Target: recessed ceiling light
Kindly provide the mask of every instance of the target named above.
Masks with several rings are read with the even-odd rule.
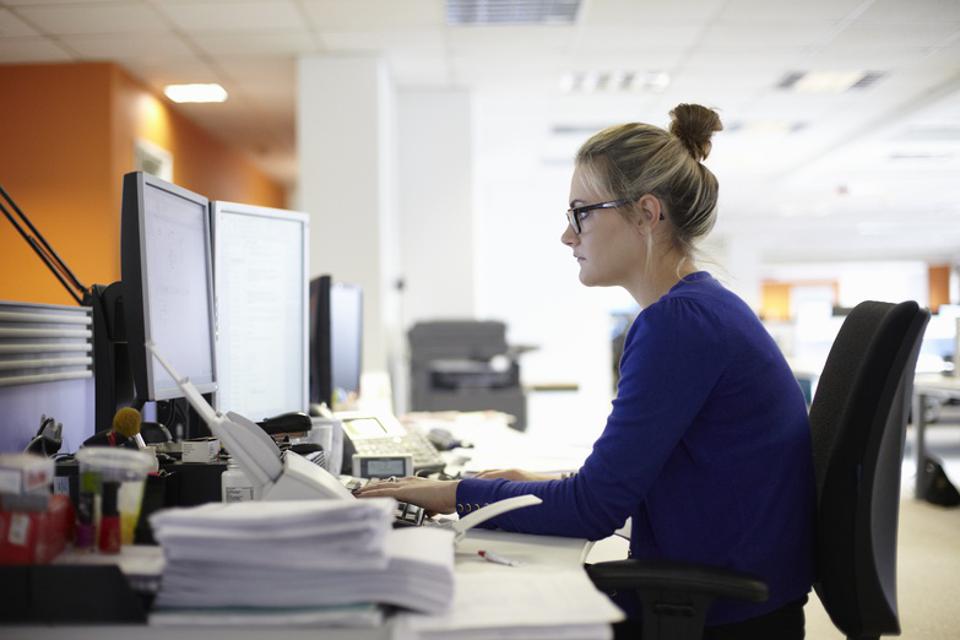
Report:
[[[670,84],[670,75],[662,71],[638,72],[619,69],[611,71],[601,71],[595,70],[570,72],[563,75],[560,81],[560,89],[565,93],[614,93],[637,92],[661,92]]]
[[[862,71],[819,71],[799,72],[795,71],[787,73],[778,83],[777,88],[794,91],[800,93],[840,93],[852,89],[862,89],[871,85],[886,74],[882,72]]]
[[[227,99],[228,95],[225,89],[221,85],[214,83],[209,84],[179,84],[167,85],[164,90],[165,95],[174,102],[179,103],[200,103],[223,102]]]
[[[740,132],[738,133],[769,135],[781,135],[794,133],[802,130],[808,125],[804,122],[794,121],[764,120],[755,120],[753,121],[736,121],[724,126],[724,131],[729,133]]]

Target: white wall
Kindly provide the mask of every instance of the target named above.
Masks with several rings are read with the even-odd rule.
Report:
[[[400,220],[401,271],[405,284],[402,307],[402,325],[406,331],[417,320],[475,316],[473,218],[473,157],[470,95],[465,91],[406,90],[398,93],[398,197]]]
[[[311,276],[330,272],[336,280],[359,284],[364,290],[364,371],[385,372],[388,366],[390,344],[393,340],[397,302],[391,284],[397,277],[399,266],[396,225],[395,146],[395,109],[392,85],[383,62],[376,57],[344,57],[310,56],[298,60],[297,138],[299,170],[299,201],[296,208],[311,214]]]

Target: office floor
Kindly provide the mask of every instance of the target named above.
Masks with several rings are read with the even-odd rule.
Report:
[[[948,509],[913,499],[915,470],[913,429],[908,429],[901,487],[901,505],[898,544],[898,595],[903,639],[909,640],[940,640],[960,637],[960,609],[957,605],[956,594],[960,592],[960,507]],[[951,481],[960,488],[960,406],[943,407],[940,419],[926,430],[928,452],[941,460]],[[807,637],[811,640],[840,640],[845,637],[833,626],[816,595],[812,594],[805,611],[807,618]],[[562,424],[573,412],[574,398],[537,398],[530,417],[553,418],[548,424]],[[622,558],[626,553],[626,540],[610,539],[597,543],[589,556],[590,562]],[[548,427],[542,422],[531,420],[532,430],[542,435]],[[588,432],[594,425],[581,424]]]

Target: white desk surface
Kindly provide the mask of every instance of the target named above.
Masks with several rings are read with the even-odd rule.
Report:
[[[960,396],[960,376],[946,376],[939,374],[920,374],[914,377],[914,393],[936,394],[939,393],[953,397]]]
[[[574,568],[581,567],[591,546],[585,539],[535,535],[476,529],[470,529],[465,538],[457,545],[455,557],[455,569],[457,573],[463,572],[488,571],[492,569],[512,569],[508,566],[497,565],[479,557],[478,550],[491,551],[502,557],[521,562],[527,567],[549,571],[558,568]]]

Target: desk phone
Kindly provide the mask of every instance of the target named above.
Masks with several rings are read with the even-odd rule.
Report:
[[[430,472],[441,471],[445,466],[444,461],[437,450],[427,437],[414,429],[404,425],[393,416],[358,412],[341,412],[336,414],[336,418],[342,422],[344,437],[344,460],[351,460],[354,454],[373,455],[409,454],[413,456],[414,472]]]

